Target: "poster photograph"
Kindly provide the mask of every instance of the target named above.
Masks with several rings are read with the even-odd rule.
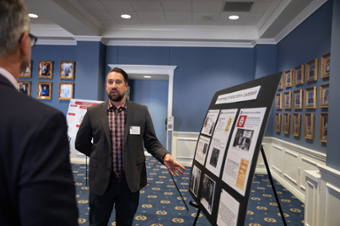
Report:
[[[301,118],[301,114],[299,113],[294,113],[293,116],[293,129],[292,131],[293,135],[299,137],[300,135],[300,130],[301,126],[300,128],[301,122],[300,123]]]
[[[320,141],[323,142],[327,143],[328,124],[328,113],[321,113],[320,116]]]
[[[283,118],[283,133],[288,134],[289,134],[290,130],[290,114],[288,113],[284,113]]]
[[[275,116],[275,131],[277,132],[281,132],[281,113],[276,113]]]
[[[189,187],[191,191],[195,196],[196,197],[197,197],[199,189],[200,180],[201,176],[201,171],[195,164],[192,169],[191,176],[190,185]]]
[[[284,73],[285,77],[285,86],[286,88],[291,87],[292,87],[292,70],[289,70]]]
[[[306,82],[318,81],[317,80],[318,63],[318,59],[315,59],[311,61],[306,64]]]
[[[38,78],[47,78],[52,79],[53,77],[53,61],[39,61],[39,69]]]
[[[206,168],[218,177],[219,177],[221,170],[221,166],[223,161],[224,155],[228,140],[229,140],[230,132],[232,126],[237,112],[237,109],[231,109],[229,110],[221,110],[219,118],[217,122],[210,146],[207,159],[208,159],[205,166]]]
[[[304,83],[304,65],[301,65],[297,67],[294,70],[294,85],[299,85]]]
[[[213,202],[215,194],[215,190],[216,182],[210,178],[210,177],[205,174],[204,173],[202,187],[201,203],[210,215],[211,215],[213,206]]]
[[[330,76],[330,53],[329,53],[322,56],[321,61],[321,78],[326,78]]]
[[[293,109],[302,109],[302,89],[298,90],[293,91]]]
[[[60,66],[60,78],[63,79],[74,79],[74,68],[75,62],[69,61],[61,61]]]
[[[316,87],[311,87],[306,89],[305,90],[305,108],[316,108]]]
[[[284,94],[284,108],[287,109],[291,109],[291,93],[290,91],[285,93]]]
[[[37,99],[51,99],[52,97],[52,82],[38,82],[37,95]]]
[[[238,217],[240,203],[236,200],[223,189],[222,188],[221,194],[218,212],[217,223],[217,225],[222,226],[236,226]]]
[[[308,139],[312,139],[313,141],[314,137],[314,114],[312,113],[307,113],[306,115],[305,113],[305,118],[304,122],[305,126],[305,130],[304,137]]]
[[[329,84],[325,84],[320,86],[320,97],[319,101],[320,100],[319,104],[320,108],[328,108],[329,98]]]
[[[18,91],[23,94],[29,96],[31,96],[31,81],[19,81],[18,84]]]
[[[72,83],[60,82],[59,85],[59,100],[71,100],[73,98],[74,88],[74,83]]]
[[[23,77],[30,78],[32,77],[32,61],[30,61],[29,65],[26,69],[26,70],[22,72],[19,76],[19,77]]]
[[[210,138],[206,137],[201,135],[197,144],[196,151],[195,160],[201,164],[202,165],[204,165],[207,154],[208,148],[210,142]]]
[[[220,110],[209,110],[206,117],[204,121],[203,127],[201,133],[205,134],[209,136],[211,136],[213,132]]]
[[[266,108],[249,108],[247,109],[241,109],[238,117],[236,121],[236,125],[234,129],[228,150],[226,159],[226,163],[223,172],[222,176],[222,180],[232,188],[242,195],[244,196],[247,184],[249,173],[250,167],[255,150],[256,144],[264,117],[265,116]]]

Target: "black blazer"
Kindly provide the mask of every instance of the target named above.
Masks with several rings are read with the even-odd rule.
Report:
[[[168,153],[167,151],[158,140],[156,136],[150,115],[146,106],[140,105],[127,100],[127,112],[124,135],[124,147],[123,154],[124,168],[128,185],[131,191],[135,192],[143,188],[147,183],[145,160],[143,145],[143,140],[146,150],[153,156],[160,161],[163,154]],[[107,110],[108,104],[108,100],[93,107],[89,107],[80,126],[76,137],[75,146],[77,150],[90,157],[90,165],[89,180],[90,192],[100,196],[104,194],[108,185],[112,168],[111,138],[110,133]],[[130,133],[130,126],[140,128],[140,134],[135,135]],[[93,143],[90,142],[93,137]]]
[[[77,225],[78,212],[75,197],[75,192],[74,181],[70,165],[68,140],[66,135],[67,129],[65,117],[62,113],[23,94],[20,94],[4,76],[0,75],[0,226],[17,225],[41,225],[70,226]]]

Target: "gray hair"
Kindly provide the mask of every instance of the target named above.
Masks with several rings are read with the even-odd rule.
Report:
[[[30,30],[30,19],[28,15],[28,10],[26,6],[22,0],[0,0],[0,57],[5,57],[10,55],[14,53],[16,49],[21,37],[23,33]]]

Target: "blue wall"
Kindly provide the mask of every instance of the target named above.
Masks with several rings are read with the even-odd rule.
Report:
[[[304,93],[304,89],[316,86],[317,90],[316,109],[305,109],[304,106],[302,110],[294,109],[289,109],[275,110],[276,113],[291,113],[290,131],[289,135],[282,133],[282,127],[280,133],[274,131],[274,137],[303,146],[308,148],[326,153],[327,145],[319,140],[319,127],[320,113],[324,112],[328,112],[328,109],[319,109],[319,95],[320,85],[329,83],[329,78],[323,79],[320,78],[321,69],[321,57],[330,52],[331,41],[332,13],[332,1],[328,1],[287,36],[277,44],[277,54],[278,58],[277,63],[277,71],[287,71],[310,61],[316,58],[319,59],[318,68],[318,80],[291,87],[278,91],[278,93],[292,92],[301,89],[302,89]],[[312,140],[304,138],[304,117],[305,113],[314,113],[314,139]],[[292,113],[301,113],[301,134],[299,138],[292,135]]]

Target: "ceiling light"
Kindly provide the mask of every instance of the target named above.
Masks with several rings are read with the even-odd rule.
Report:
[[[38,18],[38,15],[30,13],[29,14],[28,13],[29,17],[34,18]]]
[[[235,15],[232,15],[230,16],[229,17],[230,20],[235,20],[239,19],[239,16]]]
[[[130,19],[131,17],[132,16],[127,14],[123,14],[122,13],[121,18],[126,19]]]
[[[151,78],[151,76],[146,76],[145,74],[144,78]]]

